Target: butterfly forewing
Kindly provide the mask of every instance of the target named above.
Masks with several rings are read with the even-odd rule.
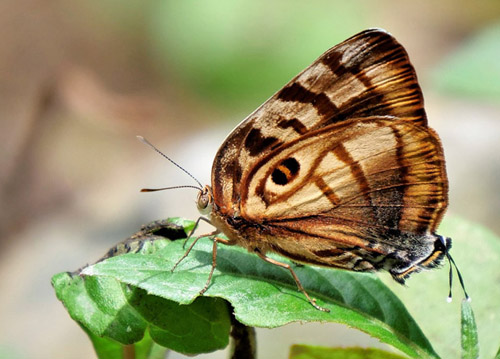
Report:
[[[367,30],[351,38],[327,51],[309,67],[295,78],[275,96],[284,103],[293,102],[302,104],[305,108],[312,107],[319,116],[311,118],[306,110],[303,117],[299,112],[298,117],[308,129],[319,128],[331,123],[342,121],[348,118],[382,115],[388,115],[415,122],[422,125],[427,124],[423,105],[423,99],[414,70],[403,47],[391,35],[378,30]]]
[[[241,184],[258,159],[282,145],[320,128],[354,118],[377,116],[391,116],[396,119],[410,121],[426,127],[426,120],[421,91],[413,68],[403,47],[390,35],[383,30],[365,30],[329,50],[253,113],[232,132],[221,147],[215,159],[212,171],[212,184],[215,202],[223,213],[231,214],[238,210],[239,194],[241,190]]]

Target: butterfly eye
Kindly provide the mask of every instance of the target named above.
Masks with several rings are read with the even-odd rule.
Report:
[[[212,208],[212,194],[211,189],[209,186],[205,186],[202,191],[200,191],[198,196],[197,203],[197,207],[200,213],[204,215],[208,214],[211,212]]]
[[[280,185],[285,185],[291,182],[298,174],[300,167],[299,162],[295,158],[291,157],[282,161],[273,171],[271,175],[272,180],[275,184]]]

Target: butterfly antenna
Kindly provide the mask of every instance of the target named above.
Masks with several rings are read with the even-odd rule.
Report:
[[[169,187],[158,189],[144,189],[140,191],[143,192],[149,192],[166,189],[181,188],[195,188],[199,190],[203,190],[203,185],[190,173],[162,152],[142,136],[137,136],[138,139],[142,142],[150,147],[155,151],[165,158],[185,173],[195,181],[199,186],[200,187],[188,186],[183,186]]]
[[[187,188],[191,188],[195,189],[199,191],[200,189],[199,187],[188,185],[183,185],[179,186],[175,186],[159,188],[145,188],[141,189],[141,192],[152,192],[166,190],[172,189]]]

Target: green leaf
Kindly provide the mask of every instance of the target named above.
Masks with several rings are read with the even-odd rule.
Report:
[[[291,348],[289,359],[401,359],[405,358],[399,355],[382,350],[373,348],[331,348],[315,346],[301,345],[293,345]]]
[[[144,334],[147,324],[133,308],[127,303],[127,287],[111,277],[89,277],[84,279],[78,276],[74,276],[68,273],[61,273],[54,276],[52,280],[58,299],[62,301],[73,319],[84,326],[97,336],[106,337],[117,341],[123,344],[132,344],[141,340]]]
[[[53,277],[52,282],[58,298],[63,302],[72,318],[82,326],[89,335],[100,358],[121,358],[122,346],[117,347],[116,342],[123,344],[142,343],[146,328],[149,328],[151,337],[156,343],[185,354],[195,354],[217,350],[227,347],[230,327],[230,318],[226,302],[216,298],[199,298],[190,305],[180,305],[174,302],[147,294],[144,290],[123,284],[110,277],[88,277],[84,278],[66,273],[61,273]],[[135,347],[136,355],[144,350],[144,344]]]
[[[149,323],[151,337],[156,343],[182,353],[189,354],[197,354],[222,349],[227,346],[230,327],[229,311],[225,302],[217,298],[200,297],[189,305],[180,305],[175,302],[147,294],[144,290],[136,290],[134,296],[130,299],[130,303]]]
[[[467,359],[474,359],[479,357],[479,348],[477,330],[476,324],[473,311],[469,301],[463,299],[462,304],[461,336],[462,354],[462,358]]]
[[[245,325],[270,328],[296,321],[322,321],[342,323],[359,329],[399,349],[412,357],[438,357],[430,344],[398,298],[374,275],[305,266],[294,269],[310,294],[318,300],[318,304],[329,308],[332,312],[326,313],[314,309],[297,289],[293,280],[287,271],[265,262],[241,248],[220,245],[218,253],[217,268],[205,296],[223,298],[229,301],[233,307],[236,318]],[[212,241],[206,238],[200,240],[188,257],[183,260],[174,272],[170,270],[185,251],[181,241],[165,242],[164,247],[147,253],[131,253],[111,258],[87,268],[82,273],[88,276],[105,277],[143,289],[149,294],[182,304],[192,303],[206,283],[212,260]],[[147,321],[148,316],[139,311]]]

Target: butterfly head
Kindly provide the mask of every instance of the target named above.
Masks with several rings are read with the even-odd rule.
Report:
[[[212,190],[210,186],[206,185],[200,191],[198,195],[197,202],[197,207],[199,211],[202,215],[207,215],[211,213],[213,204],[213,199]]]

